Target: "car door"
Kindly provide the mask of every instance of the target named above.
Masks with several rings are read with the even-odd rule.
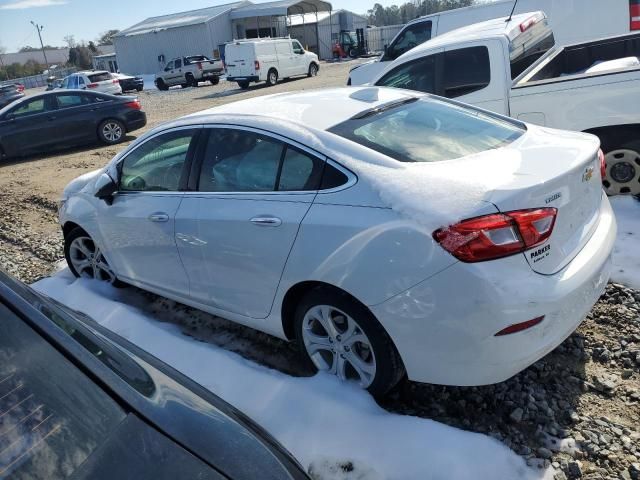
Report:
[[[174,61],[172,60],[165,66],[164,73],[162,76],[164,80],[164,82],[168,85],[173,85],[173,81],[172,78],[174,75]]]
[[[51,95],[42,95],[22,102],[9,110],[0,121],[0,141],[4,150],[7,155],[18,155],[38,151],[47,146],[57,143],[57,128],[55,123],[54,100]]]
[[[291,43],[292,52],[293,52],[291,63],[291,75],[299,75],[306,74],[309,66],[305,64],[306,60],[305,51],[301,44],[296,40],[292,40]]]
[[[55,94],[56,108],[52,113],[54,117],[55,128],[57,132],[57,136],[61,143],[67,142],[72,143],[96,138],[97,127],[94,113],[95,107],[89,95],[79,92],[61,92]]]
[[[178,254],[175,238],[175,216],[183,197],[183,190],[200,129],[196,127],[182,127],[156,134],[127,154],[118,164],[118,190],[111,205],[102,202],[97,213],[99,229],[105,255],[119,277],[124,281],[170,296],[187,297],[189,290],[188,279]]]
[[[183,69],[183,60],[180,58],[174,60],[174,68],[172,74],[171,80],[172,84],[180,84],[184,83],[184,74],[182,73]]]
[[[176,216],[176,238],[181,258],[190,280],[192,298],[200,303],[255,319],[265,318],[269,314],[283,269],[298,232],[299,226],[317,194],[325,159],[304,148],[262,131],[243,127],[228,126],[204,129],[208,134],[197,180],[192,186],[197,192],[187,192]]]

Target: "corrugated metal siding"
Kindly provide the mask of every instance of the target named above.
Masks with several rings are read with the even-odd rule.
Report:
[[[383,51],[385,45],[389,45],[391,41],[404,26],[404,24],[396,25],[368,28],[365,32],[366,41],[370,51],[374,52]]]

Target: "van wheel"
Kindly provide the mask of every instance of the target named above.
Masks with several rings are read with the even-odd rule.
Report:
[[[318,72],[318,66],[314,63],[312,63],[309,67],[308,73],[308,77],[313,77],[317,76]]]
[[[275,69],[271,69],[268,73],[266,83],[267,86],[272,86],[276,84],[278,79],[278,73]]]
[[[250,82],[245,80],[243,81],[238,81],[237,83],[240,88],[245,90],[249,88]]]
[[[298,346],[309,366],[333,375],[344,381],[353,381],[376,397],[383,395],[393,388],[405,375],[405,370],[401,359],[390,337],[377,320],[367,308],[343,292],[320,287],[311,291],[303,297],[295,312],[294,324]]]
[[[628,194],[635,195],[640,195],[640,141],[631,141],[617,148],[611,150],[605,154],[606,170],[606,176],[603,180],[603,185],[608,195]]]

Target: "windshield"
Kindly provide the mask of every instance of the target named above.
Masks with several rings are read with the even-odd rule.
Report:
[[[402,162],[435,162],[449,160],[501,147],[512,142],[523,134],[525,130],[521,124],[446,100],[428,97],[409,103],[405,102],[393,108],[381,107],[369,114],[360,115],[330,129],[331,132]]]
[[[0,306],[0,478],[33,479],[67,478],[84,462],[125,417],[125,412],[102,390],[25,323],[3,305]]]

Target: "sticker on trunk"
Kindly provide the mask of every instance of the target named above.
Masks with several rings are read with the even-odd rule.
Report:
[[[529,255],[530,255],[530,259],[534,264],[537,263],[550,255],[551,245],[548,245],[541,247],[530,252]]]

